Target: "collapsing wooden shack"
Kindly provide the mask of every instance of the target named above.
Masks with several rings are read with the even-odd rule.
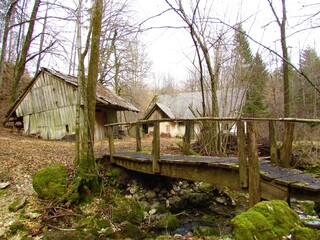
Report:
[[[78,95],[78,82],[76,77],[68,75],[52,70],[42,68],[36,75],[23,92],[8,112],[4,123],[21,121],[23,124],[24,133],[28,135],[33,134],[37,134],[44,139],[61,139],[69,135],[75,134],[76,120],[76,110]],[[106,138],[105,124],[117,122],[117,111],[130,111],[139,112],[139,110],[131,104],[115,94],[110,90],[98,83],[96,90],[96,109],[95,140],[101,140]]]

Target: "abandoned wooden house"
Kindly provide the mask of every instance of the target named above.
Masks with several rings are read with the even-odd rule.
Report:
[[[21,121],[23,127],[24,133],[28,135],[33,134],[37,134],[44,139],[61,139],[69,135],[75,134],[77,95],[78,82],[76,77],[66,75],[56,71],[43,68],[36,75],[23,92],[8,112],[4,123]],[[109,89],[98,83],[96,89],[96,109],[95,140],[101,140],[106,138],[105,124],[117,122],[117,111],[127,111],[140,112],[137,108],[131,104],[115,94]]]
[[[205,109],[206,113],[204,115],[203,106],[203,98],[200,91],[190,92],[175,94],[159,95],[154,97],[149,106],[144,117],[144,120],[166,119],[193,119],[205,116],[210,116],[211,109],[210,105],[211,101],[211,96],[207,91],[204,95]],[[219,89],[217,93],[219,112],[219,117],[237,117],[241,115],[242,107],[244,103],[246,90],[231,90]],[[160,133],[170,134],[173,137],[182,137],[185,132],[185,123],[181,121],[160,122]],[[144,130],[147,134],[153,132],[153,124],[148,124],[144,126]],[[224,126],[228,131],[235,132],[235,126],[232,122],[230,126]],[[199,133],[201,127],[195,123],[193,129],[194,133]]]

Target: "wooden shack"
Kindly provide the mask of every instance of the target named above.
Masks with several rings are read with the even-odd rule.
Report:
[[[144,116],[143,120],[170,119],[193,119],[203,116],[202,101],[202,94],[199,90],[194,92],[189,92],[174,94],[167,94],[155,96],[149,105]],[[219,117],[236,117],[241,115],[242,109],[245,99],[246,89],[225,89],[221,88],[217,92],[219,111]],[[177,121],[160,122],[160,133],[169,134],[174,137],[183,137],[185,132],[185,122]],[[206,91],[205,96],[206,113],[211,113],[211,94]],[[227,129],[234,134],[237,131],[234,123],[229,126],[221,126],[220,129]],[[147,124],[143,126],[146,133],[150,133],[153,132],[153,124]],[[197,124],[193,124],[193,133],[199,133],[201,127]]]
[[[23,123],[23,132],[28,135],[32,134],[36,134],[40,136],[44,139],[61,139],[66,136],[75,134],[76,110],[78,95],[78,82],[76,77],[63,74],[57,71],[42,68],[36,75],[23,92],[8,112],[6,117],[5,124],[9,122],[15,122],[19,121]],[[117,122],[117,111],[130,111],[139,112],[139,110],[131,104],[115,94],[109,89],[98,83],[96,90],[96,111],[95,134],[95,139],[100,140],[105,139],[106,135],[105,124],[110,123]]]

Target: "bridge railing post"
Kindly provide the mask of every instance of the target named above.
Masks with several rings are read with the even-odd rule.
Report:
[[[185,133],[183,139],[183,155],[190,155],[191,136],[191,124],[193,124],[189,121],[187,121],[185,127]]]
[[[243,188],[248,188],[248,166],[246,150],[246,140],[245,129],[245,125],[243,121],[238,121],[236,122],[237,130],[237,146],[238,150],[239,168],[240,186]]]
[[[274,121],[269,121],[269,135],[270,153],[270,158],[271,162],[277,165],[279,164],[278,155],[277,150],[278,152],[277,141],[276,124],[276,122]]]
[[[287,168],[290,167],[290,163],[292,159],[292,146],[294,134],[294,122],[285,122],[285,125],[282,149],[281,153],[280,166]]]
[[[109,149],[110,159],[110,163],[115,163],[114,155],[115,153],[114,143],[113,132],[113,127],[111,126],[107,126],[107,135],[109,143]]]
[[[160,166],[159,162],[160,156],[160,129],[159,122],[154,122],[153,138],[152,145],[152,157],[151,155],[152,161],[152,167],[153,173],[160,173]]]
[[[136,130],[136,152],[140,152],[142,151],[141,136],[141,126],[142,125],[138,124],[135,126]]]
[[[261,190],[260,173],[260,169],[258,157],[258,148],[256,136],[256,124],[253,120],[253,122],[248,121],[247,124],[247,130],[248,146],[249,178],[249,207],[253,207],[256,203],[260,202],[261,198]]]

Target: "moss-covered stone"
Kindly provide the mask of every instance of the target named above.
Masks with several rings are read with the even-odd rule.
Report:
[[[143,239],[144,238],[144,234],[143,233],[137,226],[129,222],[125,222],[121,224],[121,238],[139,239]]]
[[[105,176],[106,176],[108,180],[107,184],[118,188],[122,188],[126,187],[127,184],[129,180],[128,175],[125,170],[116,167],[107,172]]]
[[[164,229],[171,230],[178,228],[180,225],[180,223],[176,216],[171,214],[169,214],[164,217],[164,218],[157,222],[156,227],[160,229]]]
[[[41,237],[42,240],[75,240],[73,239],[82,240],[93,240],[97,239],[95,236],[88,232],[82,231],[49,231],[42,234]]]
[[[286,202],[279,200],[272,200],[274,201],[261,202],[256,205],[252,208],[234,218],[231,222],[233,226],[233,231],[232,233],[235,240],[258,240],[279,239],[283,236],[289,235],[292,229],[302,223],[301,222],[298,215],[292,210],[290,208]]]
[[[61,197],[65,192],[67,187],[67,179],[68,175],[66,167],[60,164],[56,164],[49,167],[43,169],[39,171],[33,175],[33,187],[39,196],[40,197],[47,199],[53,199]]]
[[[9,205],[9,208],[8,208],[10,212],[15,212],[24,207],[26,203],[26,198],[24,197],[20,197],[16,199]]]
[[[292,240],[311,240],[320,239],[320,235],[319,231],[310,228],[299,226],[295,228],[294,229],[292,232]]]
[[[112,212],[113,221],[120,223],[127,221],[131,222],[132,223],[139,223],[143,220],[144,214],[143,215],[143,210],[140,205],[136,200],[123,198],[119,197],[116,197],[114,201]]]
[[[15,234],[20,230],[24,230],[25,227],[23,223],[19,221],[17,221],[13,222],[9,227],[10,231],[11,234]]]
[[[314,209],[315,207],[315,202],[311,201],[300,201],[299,203],[300,209],[308,215],[316,215],[316,213]]]
[[[200,222],[201,224],[211,226],[215,223],[215,217],[213,215],[205,214],[201,217]]]
[[[208,226],[199,226],[194,229],[193,230],[193,235],[196,236],[219,236],[220,234],[219,230]]]

